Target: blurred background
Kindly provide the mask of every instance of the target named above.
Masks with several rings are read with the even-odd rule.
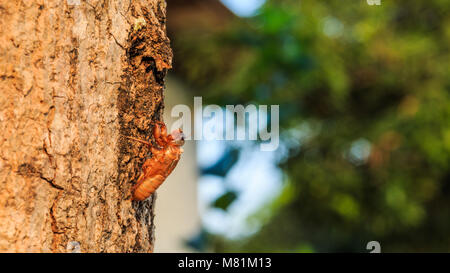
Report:
[[[242,141],[188,141],[181,162],[158,193],[156,208],[156,252],[368,252],[365,245],[370,241],[379,241],[382,252],[450,252],[450,81],[449,60],[450,28],[449,3],[445,0],[415,1],[381,1],[381,5],[368,5],[374,1],[254,0],[167,0],[167,28],[174,52],[174,67],[167,79],[165,120],[171,124],[170,108],[179,103],[193,105],[193,96],[203,96],[203,104],[233,105],[240,104],[280,105],[280,146],[275,152],[260,152],[258,142]]]

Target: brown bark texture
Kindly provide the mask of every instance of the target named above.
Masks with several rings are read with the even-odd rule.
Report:
[[[124,136],[150,140],[154,121],[162,118],[164,77],[171,64],[172,54],[165,29],[166,5],[164,0],[0,0],[0,252],[151,252],[153,248],[153,196],[142,202],[131,201],[131,188],[141,171],[140,167],[148,154],[148,147]]]

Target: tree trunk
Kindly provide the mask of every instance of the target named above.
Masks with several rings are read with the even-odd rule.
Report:
[[[170,68],[172,55],[165,29],[165,2],[161,0],[105,0],[101,1],[65,0],[0,0],[0,239],[0,252],[151,252],[153,248],[153,197],[141,202],[131,201],[131,187],[140,173],[140,168],[148,152],[148,148],[123,136],[131,136],[142,139],[150,139],[153,122],[161,117],[163,109],[163,89],[166,70]]]

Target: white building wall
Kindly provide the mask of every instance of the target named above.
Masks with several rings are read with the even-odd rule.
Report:
[[[154,252],[193,252],[184,242],[199,231],[201,225],[197,197],[197,189],[198,173],[195,142],[192,140],[186,141],[183,147],[184,151],[179,163],[173,172],[164,183],[157,191],[157,196],[155,210],[155,245]],[[193,97],[189,96],[182,84],[175,77],[169,76],[166,79],[165,101],[164,120],[167,125],[168,130],[177,118],[171,118],[170,114],[173,106],[179,104],[183,104],[187,105],[193,109]]]

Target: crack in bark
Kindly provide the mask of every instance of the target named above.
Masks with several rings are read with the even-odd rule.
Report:
[[[19,166],[17,171],[15,172],[22,176],[29,177],[38,177],[43,180],[47,182],[51,187],[60,190],[64,190],[64,188],[54,183],[54,178],[51,179],[44,176],[41,171],[36,169],[36,168],[33,164],[29,163],[24,163]]]
[[[62,193],[62,191],[60,191],[57,196],[54,200],[51,207],[50,208],[49,212],[51,221],[51,227],[53,235],[53,239],[51,248],[54,253],[58,248],[58,235],[63,234],[65,233],[63,231],[59,231],[57,224],[57,220],[56,219],[54,209],[55,211],[55,207]]]
[[[59,190],[66,190],[63,187],[58,185],[53,182],[54,180],[55,179],[50,179],[45,177],[41,174],[40,173],[40,178],[44,180],[52,187]]]
[[[123,50],[126,50],[126,48],[118,42],[115,36],[110,32],[109,33],[113,38],[116,44],[120,46]]]

